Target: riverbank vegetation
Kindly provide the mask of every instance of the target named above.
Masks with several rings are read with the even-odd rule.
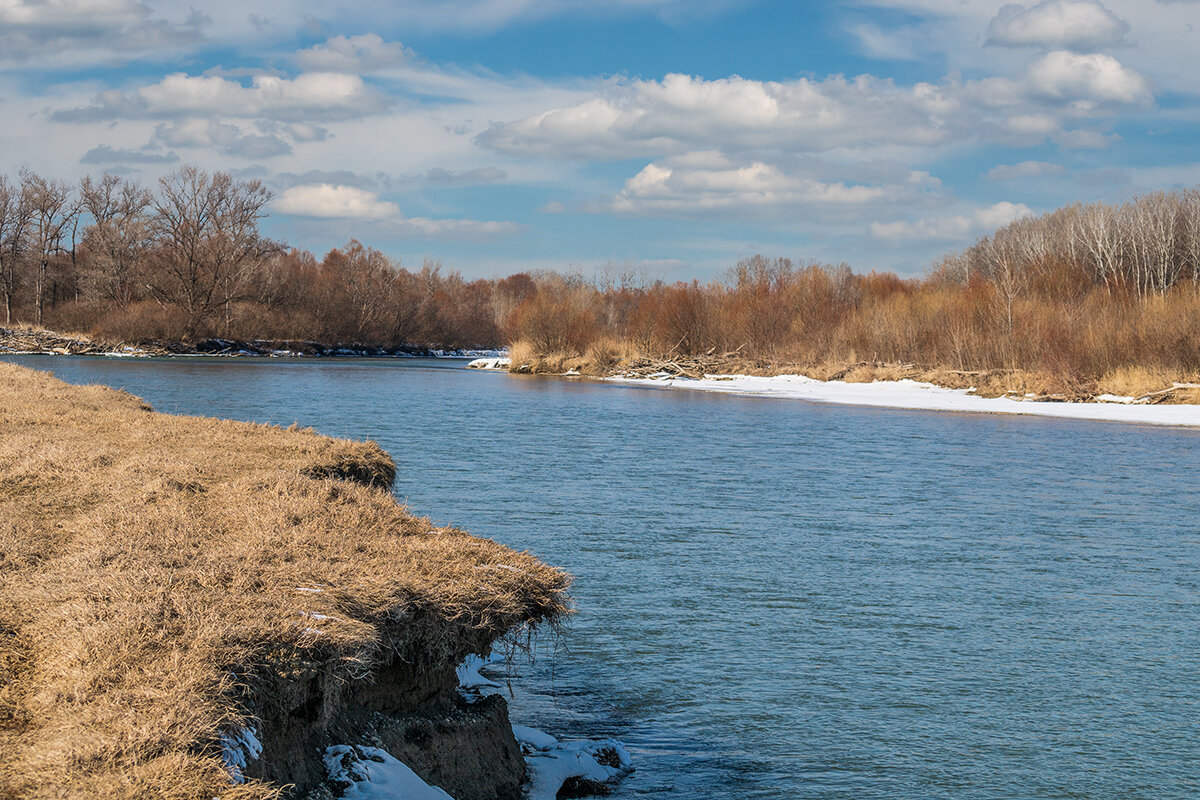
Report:
[[[1101,393],[1140,395],[1200,377],[1200,191],[1156,192],[1121,204],[1075,204],[1041,216],[1023,218],[942,259],[921,279],[758,255],[741,261],[719,279],[702,283],[640,280],[631,274],[590,277],[539,272],[471,282],[429,260],[413,271],[356,240],[319,257],[264,238],[258,230],[271,196],[261,184],[184,167],[149,189],[110,175],[72,187],[25,171],[15,180],[0,179],[0,292],[5,320],[86,333],[98,341],[171,344],[211,338],[445,348],[512,346],[515,370],[612,374],[633,361],[719,356],[722,371],[770,374],[787,371],[857,380],[904,375],[996,394],[1011,391],[1078,397]]]
[[[516,308],[506,328],[512,340],[513,370],[610,374],[641,358],[667,365],[705,356],[711,370],[765,374],[801,372],[812,377],[867,380],[909,377],[996,395],[1011,391],[1076,398],[1102,393],[1137,396],[1195,380],[1200,373],[1200,191],[1142,196],[1123,206],[1075,204],[1046,215],[1021,219],[942,259],[925,278],[903,279],[888,273],[857,274],[845,265],[801,264],[758,256],[740,261],[724,280],[614,288],[560,280],[540,282],[537,293]],[[1193,390],[1185,388],[1175,399],[1192,399]]]
[[[0,363],[0,791],[0,798],[264,798],[278,796],[282,784],[324,775],[319,747],[346,742],[319,738],[363,734],[342,711],[356,685],[381,695],[364,703],[374,716],[406,697],[456,697],[454,667],[467,653],[484,651],[495,638],[525,626],[552,622],[567,612],[567,576],[532,557],[410,515],[389,493],[395,463],[374,444],[330,439],[310,431],[153,413],[137,398],[103,387],[71,387],[42,373]],[[227,741],[256,726],[265,751],[245,784],[232,786]],[[414,685],[385,696],[360,679],[407,669]],[[273,719],[288,730],[262,730]]]

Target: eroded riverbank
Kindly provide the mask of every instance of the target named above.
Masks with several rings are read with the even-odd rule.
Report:
[[[97,386],[73,387],[34,370],[0,363],[0,770],[0,794],[15,798],[340,797],[358,783],[338,777],[379,750],[459,800],[520,798],[528,771],[501,697],[463,698],[458,673],[459,663],[508,634],[554,624],[569,612],[568,575],[531,556],[412,515],[390,495],[396,464],[377,444],[328,438],[307,430],[156,413],[133,395]]]

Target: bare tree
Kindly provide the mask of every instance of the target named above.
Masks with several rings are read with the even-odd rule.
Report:
[[[3,296],[5,313],[5,324],[10,325],[12,321],[13,302],[19,287],[19,273],[18,266],[22,260],[27,247],[30,222],[30,211],[25,193],[19,187],[11,184],[6,176],[0,175],[0,292]]]
[[[1014,309],[1016,300],[1027,287],[1029,275],[1028,264],[1024,259],[1026,251],[1021,234],[1022,229],[1010,226],[997,232],[992,236],[982,238],[972,249],[974,258],[979,264],[979,270],[996,288],[1000,297],[1010,350],[1014,340],[1015,328]]]
[[[29,208],[31,218],[30,233],[31,248],[29,254],[34,262],[34,284],[35,324],[41,325],[43,320],[46,282],[51,262],[56,256],[65,252],[63,245],[64,236],[78,213],[78,205],[73,201],[71,188],[65,182],[44,178],[26,169],[21,172],[22,193]]]
[[[136,298],[140,266],[150,246],[148,210],[154,199],[148,190],[133,182],[105,174],[98,183],[88,177],[84,178],[80,186],[81,205],[93,222],[85,232],[84,245],[89,257],[91,282],[101,296],[119,306],[127,305]]]
[[[159,302],[179,307],[185,314],[184,338],[193,338],[204,323],[222,308],[237,300],[252,274],[275,247],[259,236],[258,224],[272,195],[259,181],[238,182],[227,173],[208,174],[193,166],[186,166],[160,180],[160,189],[148,227],[156,241],[152,259],[154,270],[147,283],[148,289]]]
[[[1072,231],[1072,239],[1076,244],[1074,250],[1080,254],[1097,282],[1103,282],[1109,292],[1120,279],[1122,242],[1116,213],[1112,207],[1104,204],[1097,203],[1085,206],[1076,218]]]
[[[1181,264],[1181,274],[1189,277],[1194,286],[1200,286],[1200,189],[1192,189],[1182,193],[1179,216],[1180,237],[1179,246],[1179,256]]]

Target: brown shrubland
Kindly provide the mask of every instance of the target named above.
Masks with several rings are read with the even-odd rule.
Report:
[[[254,782],[233,787],[219,757],[219,733],[244,721],[254,676],[284,673],[302,664],[352,679],[386,658],[446,663],[522,626],[553,621],[567,612],[567,576],[530,556],[411,515],[389,494],[395,464],[377,445],[331,439],[303,430],[153,413],[136,397],[101,387],[70,387],[42,373],[0,363],[0,798],[262,798],[276,796],[279,787]]]

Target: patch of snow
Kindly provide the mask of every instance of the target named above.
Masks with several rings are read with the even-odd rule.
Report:
[[[507,356],[508,350],[504,348],[498,349],[488,349],[464,349],[452,351],[448,357],[467,358],[494,358]]]
[[[408,767],[383,749],[357,745],[336,745],[327,748],[323,756],[328,781],[333,785],[335,796],[348,800],[454,800],[442,789],[428,785]]]
[[[222,760],[234,783],[243,783],[245,779],[244,772],[249,762],[258,758],[262,752],[262,746],[257,737],[257,731],[253,728],[248,726],[223,733],[221,737],[222,753]]]
[[[466,366],[470,369],[499,370],[507,370],[511,364],[511,359],[506,357],[492,357],[488,358],[478,358],[470,362]]]
[[[487,689],[500,689],[501,685],[481,675],[480,670],[490,664],[504,660],[501,656],[491,654],[485,657],[472,654],[467,656],[464,660],[456,669],[460,690],[466,690],[478,695],[488,694]]]
[[[1095,397],[1096,402],[1110,403],[1129,404],[1134,402],[1135,398],[1131,396],[1123,396],[1105,393]]]
[[[323,588],[297,587],[295,587],[295,591],[306,593],[319,593],[324,591]]]
[[[624,746],[615,740],[585,741],[562,743],[545,733],[521,726],[514,726],[514,732],[522,743],[529,771],[528,800],[554,800],[567,781],[582,783],[585,790],[602,791],[633,771],[632,760]],[[523,733],[516,734],[519,727]],[[538,747],[533,740],[542,745]]]
[[[969,390],[951,389],[911,380],[853,383],[815,380],[802,375],[767,377],[714,375],[699,379],[609,378],[608,380],[626,384],[730,393],[742,395],[805,400],[813,402],[920,410],[1033,415],[1088,420],[1179,426],[1200,426],[1200,405],[1152,405],[1111,402],[1055,402],[1006,397],[986,398],[971,394]]]
[[[555,737],[534,728],[527,726],[513,724],[512,729],[515,737],[519,743],[528,746],[530,752],[549,749],[557,745],[558,741]]]

